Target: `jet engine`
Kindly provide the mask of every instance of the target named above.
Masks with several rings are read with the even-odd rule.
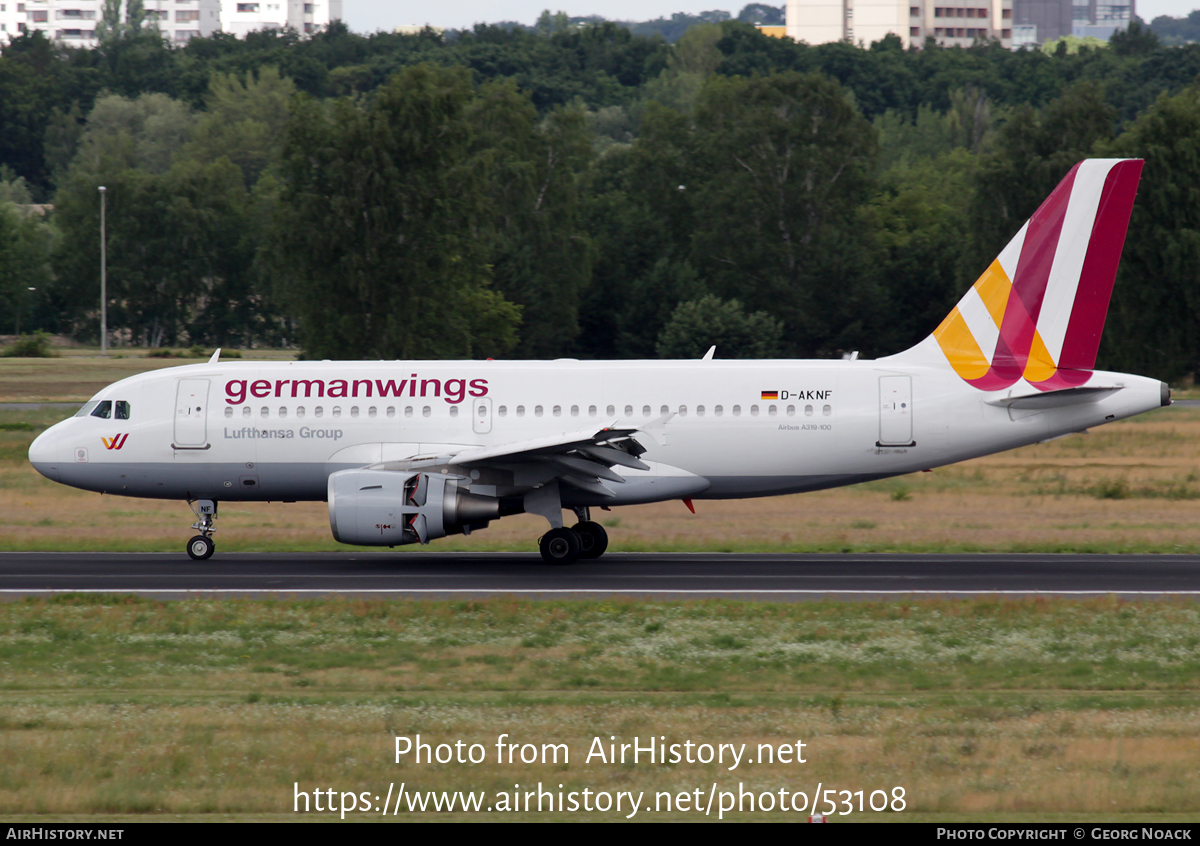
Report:
[[[474,494],[460,487],[458,480],[441,475],[368,469],[341,470],[330,475],[328,481],[328,507],[332,534],[338,542],[367,546],[393,546],[420,542],[427,543],[433,539],[486,527],[489,521],[502,517],[502,500],[496,497]],[[522,508],[504,509],[505,514],[518,513]]]

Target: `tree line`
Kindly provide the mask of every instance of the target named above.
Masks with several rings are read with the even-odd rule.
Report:
[[[864,48],[845,44],[811,46],[766,37],[740,20],[691,26],[675,44],[609,24],[556,26],[542,32],[482,26],[465,33],[358,36],[338,26],[307,40],[287,32],[196,39],[176,50],[151,34],[126,32],[89,51],[55,47],[36,33],[13,41],[0,56],[0,293],[9,322],[98,339],[100,185],[105,185],[110,325],[130,345],[295,345],[311,357],[691,357],[716,344],[721,357],[876,355],[896,351],[926,336],[1074,162],[1087,156],[1141,156],[1148,159],[1102,349],[1102,365],[1177,380],[1197,368],[1200,161],[1191,153],[1200,139],[1200,46],[1165,47],[1140,26],[1098,49],[1013,52],[995,45],[904,50],[894,37]],[[48,216],[29,210],[38,203],[54,205]]]

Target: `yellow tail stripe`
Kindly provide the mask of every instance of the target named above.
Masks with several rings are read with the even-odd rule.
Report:
[[[980,378],[988,372],[990,364],[977,343],[959,309],[955,307],[933,334],[954,370],[962,378],[968,380]]]
[[[1053,376],[1057,370],[1056,364],[1053,360],[1039,332],[1035,331],[1029,356],[1023,375],[1026,380],[1032,383],[1042,382]]]
[[[1005,311],[1013,286],[997,258],[979,278],[974,285],[974,287],[998,328],[1002,325]]]

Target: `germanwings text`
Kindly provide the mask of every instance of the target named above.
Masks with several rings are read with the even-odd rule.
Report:
[[[408,378],[399,380],[341,379],[324,380],[320,379],[230,380],[225,384],[226,402],[231,405],[241,404],[251,398],[369,398],[440,397],[450,404],[461,403],[466,396],[481,397],[488,395],[488,379],[418,379],[417,373]]]

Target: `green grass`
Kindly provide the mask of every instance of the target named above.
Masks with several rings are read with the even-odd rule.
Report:
[[[904,814],[852,815],[844,820],[963,820],[1171,819],[1200,811],[1195,695],[1200,687],[1200,610],[1194,604],[991,600],[818,603],[579,601],[200,601],[162,602],[138,597],[77,595],[0,604],[0,730],[0,815],[46,821],[93,813],[111,818],[289,819],[294,786],[373,791],[403,781],[414,789],[510,791],[513,784],[562,783],[572,789],[675,791],[718,782],[720,789],[812,790],[817,781],[839,789],[906,788],[909,805]],[[707,742],[807,744],[807,765],[746,764],[736,772],[706,765],[609,765],[585,760],[594,739],[649,737]],[[430,766],[394,760],[394,737],[420,733],[429,743],[524,741],[567,743],[567,764]],[[532,815],[529,819],[616,819],[615,815]],[[735,818],[780,819],[759,812]]]

